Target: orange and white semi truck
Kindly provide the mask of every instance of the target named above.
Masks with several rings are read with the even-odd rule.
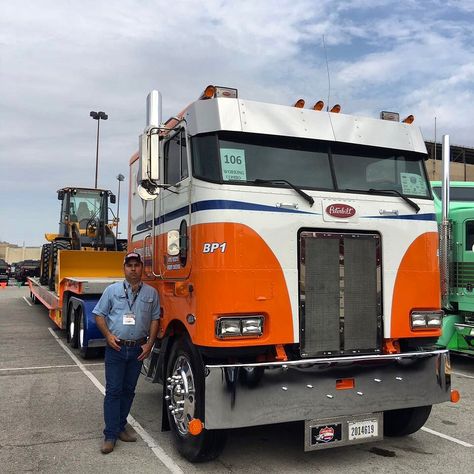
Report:
[[[158,341],[145,366],[148,380],[163,383],[163,428],[173,430],[179,451],[190,461],[203,461],[217,456],[224,446],[226,429],[303,420],[306,451],[379,440],[385,435],[407,435],[423,427],[434,404],[457,400],[459,393],[451,390],[448,351],[435,348],[442,321],[437,228],[433,200],[424,165],[426,148],[419,129],[407,120],[400,122],[395,113],[384,113],[377,119],[340,114],[340,106],[325,112],[321,101],[306,109],[301,99],[293,107],[239,99],[236,89],[209,86],[200,98],[175,117],[161,123],[161,95],[155,90],[148,97],[146,130],[140,137],[140,150],[130,161],[129,247],[143,254],[147,282],[158,289],[163,309]]]

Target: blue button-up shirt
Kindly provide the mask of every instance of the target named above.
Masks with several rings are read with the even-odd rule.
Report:
[[[121,339],[132,340],[137,340],[148,336],[150,325],[152,320],[158,320],[160,316],[160,305],[158,293],[155,289],[143,283],[136,299],[134,294],[132,294],[131,285],[127,282],[119,281],[107,287],[92,312],[98,316],[105,317],[106,324],[110,332],[117,337]],[[128,313],[135,313],[135,325],[123,325],[123,316]],[[124,284],[128,295],[128,300],[125,293]]]

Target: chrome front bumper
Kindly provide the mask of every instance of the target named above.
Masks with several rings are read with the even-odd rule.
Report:
[[[244,427],[300,420],[313,420],[435,404],[450,400],[450,369],[449,352],[443,349],[429,352],[385,355],[309,359],[287,362],[238,365],[207,365],[205,372],[205,425],[207,429],[220,429]],[[259,367],[263,374],[256,386],[248,386],[242,380],[241,371]],[[354,389],[336,389],[336,381],[347,378],[354,379]]]

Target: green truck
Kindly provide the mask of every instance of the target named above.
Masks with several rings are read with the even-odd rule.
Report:
[[[443,303],[445,311],[445,316],[443,320],[442,335],[438,341],[439,345],[447,348],[451,351],[463,355],[474,356],[474,182],[448,181],[449,195],[447,201],[450,206],[446,206],[447,220],[447,226],[444,233],[446,239],[444,248],[447,256],[445,273],[443,270],[443,231],[440,229],[440,261],[442,281]],[[443,201],[442,182],[431,182],[433,191],[436,214],[438,223],[442,226]]]

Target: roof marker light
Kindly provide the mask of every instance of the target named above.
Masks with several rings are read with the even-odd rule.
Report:
[[[385,120],[399,122],[399,114],[395,112],[385,111],[381,111],[380,114],[380,119]]]
[[[199,100],[203,100],[213,98],[215,95],[215,86],[210,85],[206,87],[206,88],[199,98]]]
[[[335,104],[331,109],[330,112],[335,113],[340,113],[341,109],[341,106],[339,104]]]
[[[410,115],[406,117],[406,118],[402,120],[402,123],[411,124],[414,122],[415,118],[413,115]]]
[[[324,102],[322,100],[318,100],[313,106],[312,109],[316,111],[321,111],[324,107]]]
[[[294,103],[293,107],[300,108],[304,108],[305,102],[305,100],[304,99],[301,99],[297,100],[295,104]]]

